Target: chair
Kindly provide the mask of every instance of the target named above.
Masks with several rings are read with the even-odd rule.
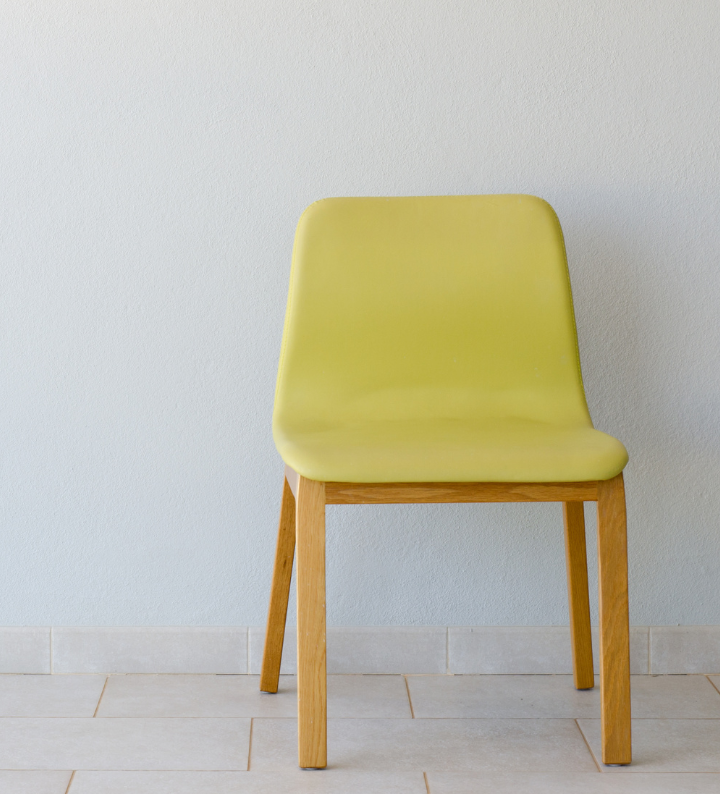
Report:
[[[593,428],[584,394],[563,236],[554,210],[542,199],[524,195],[403,198],[341,198],[316,201],[303,213],[297,228],[273,419],[274,439],[286,466],[260,689],[277,692],[293,557],[297,549],[297,669],[300,767],[326,767],[325,505],[374,503],[563,502],[574,678],[578,690],[594,687],[583,502],[598,502],[598,534],[602,755],[604,764],[631,763],[629,635],[625,498],[622,472],[628,456],[621,442]]]

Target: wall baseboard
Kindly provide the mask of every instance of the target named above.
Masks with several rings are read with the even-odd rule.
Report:
[[[0,673],[68,674],[91,673],[144,673],[259,674],[264,640],[264,627],[0,627]],[[328,673],[356,674],[567,674],[572,672],[569,627],[407,627],[327,627]],[[631,627],[631,669],[634,674],[720,674],[720,626]],[[295,674],[295,628],[288,626],[282,664],[282,673]],[[598,633],[593,628],[593,645],[597,664]]]

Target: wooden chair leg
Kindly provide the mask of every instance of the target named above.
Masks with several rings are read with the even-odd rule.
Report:
[[[602,763],[624,765],[631,763],[631,725],[627,544],[625,498],[623,478],[621,474],[611,480],[598,482],[598,554],[599,576],[601,707]]]
[[[574,685],[579,690],[594,688],[594,677],[588,583],[585,528],[583,502],[563,502],[563,508],[570,622],[573,663]]]
[[[297,535],[297,662],[299,766],[303,768],[324,768],[327,764],[326,621],[325,612],[325,484],[300,476],[297,489],[296,531]]]
[[[276,694],[278,687],[287,611],[295,547],[295,499],[287,480],[283,478],[284,483],[282,497],[275,559],[260,680],[260,691]]]

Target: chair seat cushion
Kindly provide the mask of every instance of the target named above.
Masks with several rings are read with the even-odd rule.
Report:
[[[316,421],[302,426],[274,425],[275,442],[284,462],[306,478],[322,481],[351,482],[572,482],[610,479],[622,471],[629,458],[622,442],[588,425],[563,425],[517,418],[482,419],[427,419],[390,420],[324,425]]]

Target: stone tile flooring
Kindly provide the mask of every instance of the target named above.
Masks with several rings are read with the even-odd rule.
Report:
[[[329,769],[303,772],[296,767],[295,677],[283,676],[278,695],[260,694],[256,675],[0,675],[0,793],[9,794],[353,794],[645,794],[720,793],[720,677],[691,676],[633,676],[634,764],[628,767],[606,767],[599,763],[599,691],[576,692],[570,676],[488,675],[338,675],[329,677]]]

